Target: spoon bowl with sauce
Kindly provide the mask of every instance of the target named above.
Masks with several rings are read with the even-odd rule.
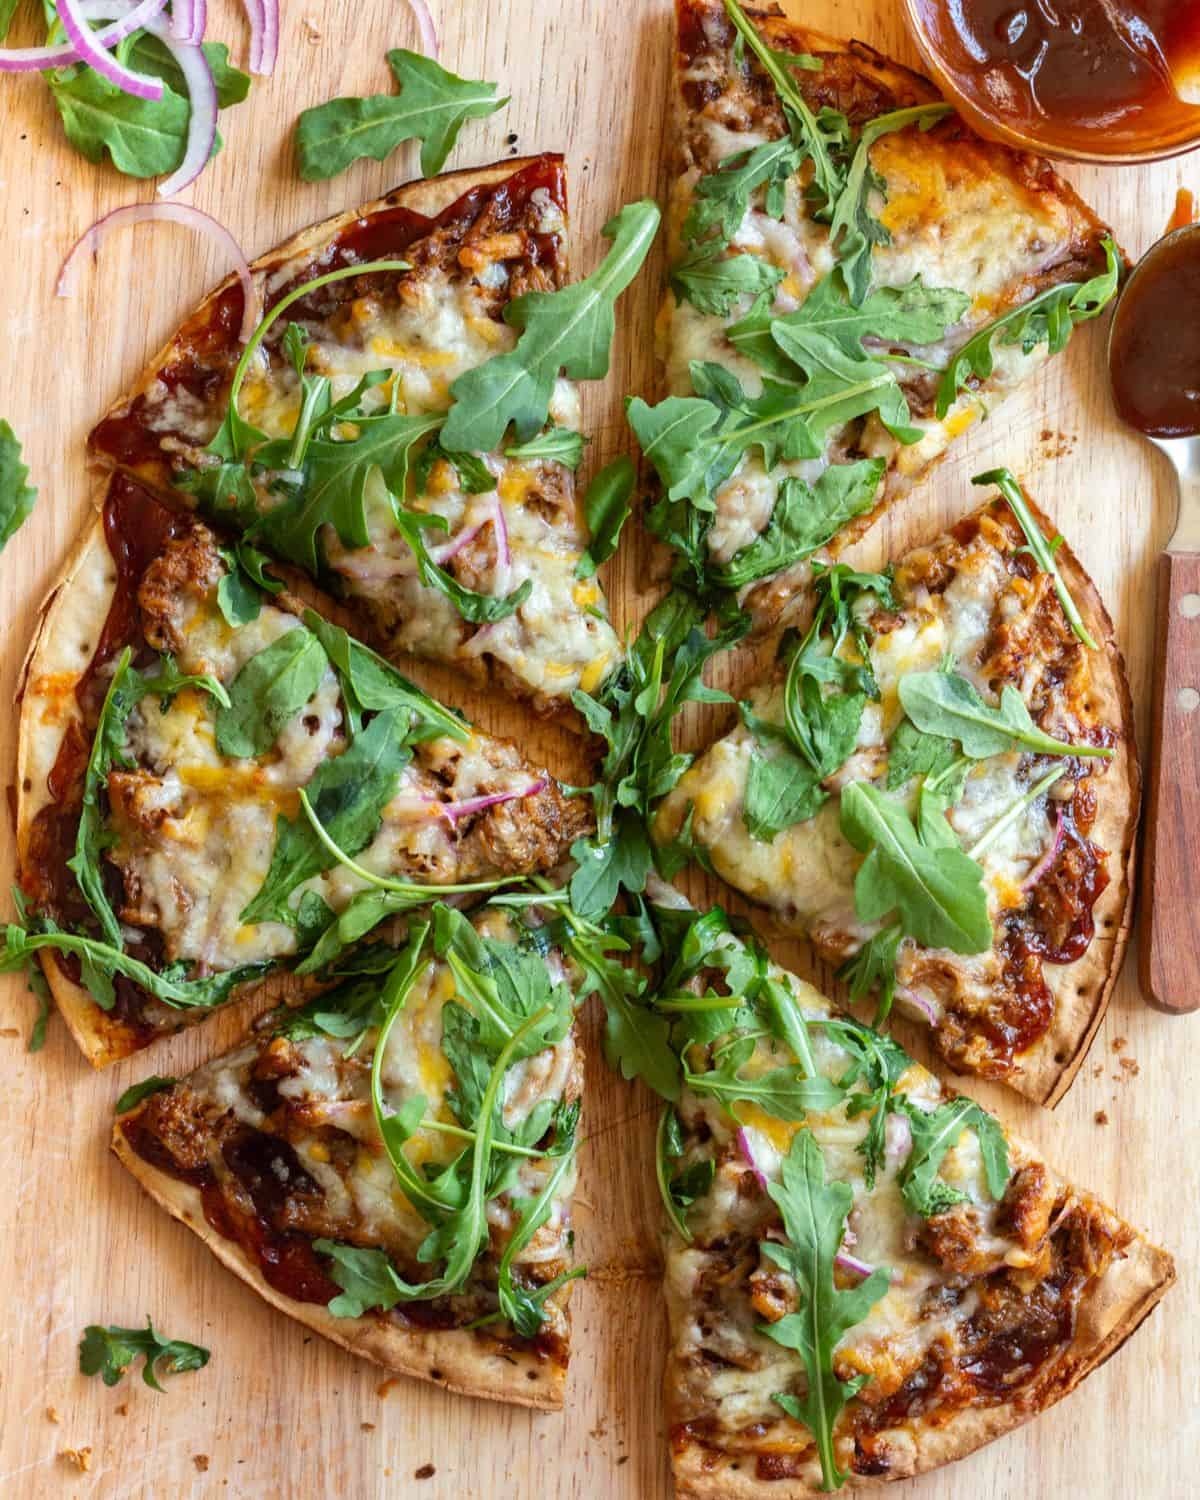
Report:
[[[1200,226],[1177,228],[1153,245],[1139,263],[1121,294],[1109,332],[1108,361],[1114,404],[1121,419],[1155,444],[1171,462],[1178,478],[1179,500],[1176,529],[1159,561],[1150,788],[1141,894],[1140,978],[1148,997],[1162,1009],[1181,1013],[1200,1007],[1200,942],[1195,929],[1200,906]]]
[[[1136,162],[1163,158],[1200,144],[1200,0],[905,0],[907,17],[919,49],[939,85],[973,127],[986,136],[1053,156],[1098,162]]]

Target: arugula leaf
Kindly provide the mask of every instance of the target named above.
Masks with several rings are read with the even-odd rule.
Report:
[[[807,1077],[803,1067],[796,1065],[783,1066],[749,1078],[740,1077],[739,1070],[755,1050],[753,1037],[744,1037],[726,1046],[719,1067],[700,1073],[684,1070],[683,1081],[693,1092],[714,1097],[732,1114],[735,1104],[746,1102],[755,1104],[773,1117],[789,1121],[803,1121],[809,1112],[832,1109],[843,1097],[837,1085],[819,1073]]]
[[[506,1245],[499,1264],[497,1290],[501,1313],[516,1333],[525,1338],[535,1337],[544,1322],[543,1302],[513,1278],[512,1266],[516,1258],[551,1215],[556,1194],[575,1167],[573,1135],[571,1144],[563,1153],[548,1176],[537,1196],[531,1200],[514,1200],[513,1206],[521,1209],[521,1219]]]
[[[661,1113],[656,1138],[656,1178],[661,1198],[671,1226],[685,1243],[691,1244],[694,1238],[680,1210],[688,1206],[707,1191],[716,1166],[709,1158],[708,1165],[712,1171],[707,1185],[701,1187],[698,1179],[696,1184],[700,1191],[693,1194],[684,1193],[685,1201],[681,1201],[673,1190],[678,1178],[669,1181],[670,1169],[667,1164],[669,1158],[677,1159],[683,1154],[684,1146],[678,1115],[671,1104],[667,1104]]]
[[[575,571],[578,578],[585,579],[593,575],[598,567],[615,553],[623,527],[631,513],[630,501],[636,478],[634,466],[628,455],[623,454],[595,474],[584,496],[583,504],[591,541]]]
[[[105,1385],[111,1387],[117,1385],[136,1358],[143,1357],[142,1378],[153,1390],[164,1393],[156,1374],[156,1366],[166,1360],[165,1371],[172,1374],[197,1370],[207,1365],[211,1356],[209,1350],[187,1341],[165,1339],[156,1333],[149,1318],[145,1329],[92,1325],[87,1326],[79,1346],[79,1365],[81,1373],[88,1376],[100,1374]]]
[[[838,343],[821,334],[777,321],[771,325],[771,338],[789,359],[808,376],[801,390],[809,428],[816,438],[822,438],[829,429],[875,411],[888,431],[901,443],[909,445],[921,441],[923,431],[911,425],[909,405],[891,364],[864,355],[847,355]]]
[[[783,479],[768,524],[757,538],[735,554],[728,562],[709,568],[710,577],[723,588],[738,589],[753,581],[781,571],[806,558],[836,535],[848,521],[872,507],[886,463],[880,458],[827,466],[813,485],[793,475]]]
[[[770,755],[764,755],[756,748],[751,755],[744,797],[743,823],[754,840],[769,843],[784,829],[812,818],[829,797],[821,786],[821,778],[803,758],[785,747]]]
[[[723,244],[732,238],[743,221],[754,193],[761,187],[766,186],[765,210],[773,218],[782,218],[786,183],[804,162],[804,151],[788,136],[736,153],[721,163],[717,171],[704,176],[696,184],[693,201],[682,229],[682,237],[689,244],[705,241],[715,232],[716,243]]]
[[[444,518],[432,513],[423,513],[395,508],[394,515],[395,523],[415,555],[419,580],[428,587],[435,588],[447,596],[463,618],[474,623],[489,623],[501,620],[513,614],[530,595],[533,585],[532,579],[527,579],[507,595],[485,594],[466,587],[433,560],[426,547],[423,532],[429,528],[445,530],[447,526]]]
[[[836,977],[849,985],[849,999],[854,1002],[874,991],[879,992],[874,1025],[879,1028],[889,1015],[894,1001],[896,983],[895,966],[900,944],[904,936],[901,924],[895,923],[874,934],[863,946],[836,971]]]
[[[38,491],[27,485],[28,469],[21,461],[21,446],[7,421],[0,420],[0,552],[32,512]]]
[[[408,727],[403,736],[406,743],[414,743],[446,736],[464,744],[470,739],[470,730],[460,715],[438,703],[405,678],[391,663],[312,610],[305,610],[303,617],[304,624],[318,640],[338,675],[352,737],[358,735],[364,713],[391,709],[404,710],[408,715]]]
[[[904,1202],[911,1212],[927,1217],[966,1200],[966,1195],[938,1177],[940,1167],[948,1151],[957,1144],[964,1130],[971,1128],[977,1135],[990,1194],[997,1201],[1003,1197],[1009,1176],[1007,1140],[998,1122],[971,1099],[958,1098],[940,1105],[933,1112],[925,1112],[901,1097],[899,1103],[909,1120],[912,1132],[912,1148],[901,1172],[899,1181]]]
[[[830,222],[830,243],[839,259],[852,304],[860,306],[868,295],[871,279],[871,255],[873,246],[891,243],[890,231],[871,213],[870,194],[877,192],[886,199],[886,183],[869,161],[871,146],[884,135],[917,124],[922,134],[952,111],[952,106],[944,102],[924,104],[879,115],[865,124],[842,187],[832,207]]]
[[[716,242],[705,242],[672,266],[669,275],[670,285],[679,299],[688,301],[701,312],[722,317],[727,316],[733,303],[738,297],[771,291],[785,276],[784,270],[757,256],[749,254],[724,255],[722,246]]]
[[[1110,237],[1101,241],[1106,260],[1105,271],[1085,282],[1067,282],[1048,288],[985,326],[962,345],[944,372],[938,389],[935,410],[938,419],[943,420],[971,375],[984,382],[993,372],[993,344],[1019,345],[1026,355],[1044,341],[1051,355],[1062,352],[1075,325],[1096,317],[1116,294],[1122,267],[1121,257]]]
[[[370,1309],[389,1310],[401,1300],[403,1285],[388,1255],[382,1250],[356,1247],[320,1238],[313,1242],[314,1250],[332,1261],[325,1272],[335,1284],[342,1288],[342,1293],[327,1304],[327,1310],[336,1318],[358,1318]]]
[[[973,477],[972,484],[995,484],[1000,490],[1026,536],[1030,552],[1040,568],[1052,578],[1061,607],[1074,634],[1090,650],[1098,649],[1097,643],[1088,630],[1058,567],[1055,554],[1060,537],[1053,543],[1047,542],[1014,475],[1008,468],[998,468]]]
[[[948,770],[957,759],[958,753],[954,739],[922,731],[907,717],[898,726],[888,746],[888,765],[886,789],[892,791],[902,787],[916,775],[936,776]]]
[[[899,699],[909,719],[924,733],[958,740],[965,755],[977,761],[1021,747],[1040,755],[1092,757],[1112,757],[1112,749],[1057,740],[1036,727],[1019,690],[1010,683],[1003,687],[999,708],[986,704],[970,681],[958,673],[937,672],[909,673],[898,684]]]
[[[673,1202],[677,1207],[686,1208],[708,1193],[711,1188],[715,1175],[715,1162],[711,1157],[696,1162],[672,1178],[668,1185],[668,1192]]]
[[[152,1075],[128,1087],[118,1098],[113,1110],[118,1116],[131,1110],[147,1098],[173,1087],[178,1082],[177,1078]]]
[[[992,932],[980,865],[959,849],[946,847],[931,850],[921,843],[904,808],[864,782],[851,782],[841,793],[840,828],[853,847],[867,856],[855,880],[855,902],[858,919],[872,924],[897,910],[905,931],[927,948],[947,947],[958,953],[980,953],[991,946]]]
[[[31,955],[24,967],[27,989],[38,1000],[38,1010],[27,1041],[27,1052],[38,1053],[44,1047],[52,1005],[52,993],[45,974],[37,960]]]
[[[127,54],[128,64],[137,71],[160,77],[165,84],[161,100],[143,100],[123,92],[89,67],[75,66],[47,71],[45,77],[69,142],[91,162],[100,163],[106,152],[119,172],[140,179],[171,173],[183,159],[191,111],[187,89],[178,65],[158,38],[143,32],[135,35]],[[202,44],[217,90],[221,109],[245,99],[250,85],[250,76],[228,65],[228,47],[219,43]],[[214,154],[222,148],[219,134],[214,141]]]
[[[0,43],[6,39],[19,0],[0,0]]]
[[[261,609],[262,593],[277,594],[283,590],[283,583],[264,572],[270,560],[247,542],[241,541],[219,551],[227,570],[218,583],[217,600],[219,609],[227,624],[236,629],[257,619]]]
[[[661,213],[650,199],[626,205],[601,231],[613,244],[601,264],[582,281],[550,293],[530,292],[507,304],[504,320],[522,332],[516,347],[460,375],[449,389],[454,400],[441,438],[449,448],[484,452],[494,449],[511,423],[520,442],[532,438],[546,423],[551,395],[560,370],[575,380],[602,378],[608,373],[616,299],[638,273],[657,231]]]
[[[263,755],[276,741],[285,726],[305,707],[319,688],[328,665],[326,654],[316,636],[302,626],[295,626],[244,663],[230,686],[228,703],[217,714],[215,726],[217,748],[223,756],[240,759]]]
[[[423,178],[440,174],[464,121],[490,116],[509,102],[508,97],[496,98],[496,84],[464,80],[423,55],[404,49],[391,49],[386,55],[401,91],[399,96],[379,95],[362,98],[339,98],[301,113],[296,127],[295,142],[301,177],[308,182],[328,179],[363,157],[383,160],[404,141],[421,140],[420,170]]]
[[[321,764],[305,788],[316,816],[331,841],[351,856],[367,846],[380,830],[383,808],[394,794],[398,777],[412,756],[405,739],[409,716],[406,708],[396,706],[381,710],[353,740],[344,753]],[[275,847],[265,882],[239,917],[246,925],[273,920],[288,922],[294,920],[288,899],[298,886],[331,866],[331,856],[302,812],[295,820],[277,818]]]
[[[784,706],[788,737],[820,778],[828,777],[841,768],[855,750],[866,701],[866,694],[860,691],[824,693],[820,681],[804,670],[805,653],[796,652],[785,680]]]
[[[856,1287],[841,1290],[834,1281],[834,1267],[854,1195],[848,1183],[826,1183],[823,1156],[810,1130],[798,1130],[781,1168],[782,1181],[767,1188],[783,1217],[786,1244],[761,1241],[761,1252],[795,1279],[802,1307],[773,1323],[758,1324],[759,1332],[801,1355],[807,1376],[807,1391],[803,1397],[779,1392],[771,1397],[789,1416],[807,1426],[815,1438],[825,1489],[838,1488],[848,1476],[837,1465],[833,1433],[840,1413],[870,1377],[861,1375],[844,1382],[837,1377],[833,1363],[835,1347],[847,1331],[863,1320],[888,1289],[891,1273],[880,1267]]]
[[[556,461],[573,470],[577,468],[581,460],[584,444],[590,441],[576,431],[551,425],[544,432],[524,443],[508,445],[504,451],[507,458],[528,461]]]

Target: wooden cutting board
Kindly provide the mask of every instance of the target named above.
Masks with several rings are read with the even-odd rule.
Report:
[[[0,1492],[23,1497],[369,1497],[659,1500],[671,1492],[659,1393],[665,1332],[659,1297],[659,1215],[651,1165],[652,1099],[612,1078],[592,1051],[577,1210],[578,1249],[592,1272],[575,1294],[575,1351],[565,1413],[533,1416],[384,1376],[272,1312],[148,1202],[106,1151],[114,1099],[148,1072],[181,1073],[238,1032],[231,1015],[102,1074],[90,1071],[56,1019],[40,1055],[24,1050],[34,1005],[18,979],[0,980],[0,1046],[8,1074],[0,1102],[4,1164],[0,1259],[7,1286],[0,1328]],[[949,1472],[894,1487],[895,1500],[1073,1495],[1178,1500],[1193,1493],[1200,1445],[1200,1185],[1193,1115],[1200,1018],[1170,1018],[1144,1008],[1131,955],[1094,1048],[1067,1100],[1050,1116],[992,1089],[984,1102],[1177,1255],[1182,1284],[1136,1338],[1062,1407]],[[0,410],[22,439],[40,497],[35,515],[1,559],[0,700],[13,701],[37,606],[89,511],[82,442],[89,425],[225,269],[211,245],[168,227],[142,228],[108,242],[71,302],[52,294],[60,255],[98,215],[153,191],[83,159],[66,145],[44,85],[37,77],[0,79],[0,343]],[[569,159],[575,268],[595,264],[600,226],[625,200],[659,192],[672,33],[670,0],[433,0],[448,67],[499,82],[513,100],[499,117],[466,127],[451,167],[542,149],[562,149]],[[1092,572],[1119,626],[1143,733],[1149,701],[1154,560],[1171,528],[1172,483],[1164,461],[1117,427],[1106,398],[1102,327],[1087,329],[1023,396],[970,436],[925,488],[859,548],[865,562],[930,535],[977,502],[968,476],[1003,461],[1023,476]],[[221,122],[227,146],[189,195],[257,254],[315,219],[376,196],[417,171],[413,148],[318,185],[299,181],[289,133],[298,110],[336,95],[388,91],[387,47],[417,44],[414,25],[400,0],[339,5],[290,0],[277,74]],[[163,1330],[210,1346],[211,1365],[155,1394],[133,1376],[113,1390],[77,1374],[77,1342],[86,1323],[140,1324],[148,1312]],[[584,394],[592,469],[628,446],[622,397],[652,390],[651,334],[661,266],[653,262],[622,303],[611,379]],[[1163,231],[1179,185],[1200,186],[1200,161],[1186,158],[1156,167],[1067,171],[1135,256]],[[803,19],[915,62],[896,0],[811,0]],[[577,777],[579,749],[551,730],[532,731],[513,709],[463,694],[459,706],[488,727],[515,734],[559,772]],[[606,572],[617,618],[633,624],[644,612],[638,540],[630,536]],[[246,50],[239,6],[214,4],[211,34]],[[12,777],[16,713],[0,719],[0,763]],[[60,1451],[87,1447],[92,1468],[81,1474]],[[12,841],[0,842],[3,881],[11,884]]]

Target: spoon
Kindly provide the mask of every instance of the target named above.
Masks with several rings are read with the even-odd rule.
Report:
[[[1184,1013],[1200,1007],[1200,764],[1200,225],[1189,225],[1167,234],[1144,255],[1123,290],[1113,318],[1108,341],[1109,374],[1118,416],[1153,442],[1176,469],[1179,499],[1176,528],[1158,564],[1154,697],[1149,797],[1141,889],[1140,979],[1148,999],[1165,1012]]]

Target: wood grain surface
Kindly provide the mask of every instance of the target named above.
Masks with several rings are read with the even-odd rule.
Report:
[[[0,1492],[23,1497],[366,1497],[666,1500],[670,1484],[659,1394],[664,1340],[650,1098],[609,1076],[592,1049],[577,1214],[578,1249],[593,1271],[575,1295],[575,1351],[565,1413],[539,1417],[382,1377],[269,1310],[145,1199],[105,1149],[114,1099],[147,1072],[181,1073],[238,1031],[230,1014],[103,1074],[90,1072],[57,1021],[41,1054],[24,1050],[34,1005],[18,980],[0,980],[0,1045],[8,1072],[0,1103],[4,1155],[0,1258],[6,1285],[0,1329]],[[985,1102],[1177,1255],[1182,1284],[1135,1339],[1063,1406],[953,1470],[894,1487],[895,1500],[994,1500],[1009,1496],[1179,1500],[1194,1494],[1200,1445],[1200,1189],[1193,1113],[1200,1020],[1168,1017],[1146,1006],[1131,959],[1079,1081],[1053,1116],[991,1089]],[[36,76],[0,80],[1,411],[21,436],[40,496],[36,513],[1,560],[0,700],[12,702],[37,606],[86,516],[90,493],[81,453],[87,427],[224,269],[211,246],[168,227],[142,228],[107,243],[72,302],[54,300],[55,269],[66,246],[100,213],[153,191],[85,161],[66,146],[45,87]],[[564,149],[570,166],[575,268],[596,263],[599,227],[624,200],[660,191],[672,29],[669,0],[432,0],[450,68],[500,82],[513,101],[497,118],[465,127],[452,168],[543,148]],[[927,485],[858,548],[864,562],[928,536],[978,501],[968,476],[1007,462],[1067,533],[1109,603],[1127,654],[1143,735],[1149,710],[1155,560],[1171,526],[1172,478],[1163,459],[1116,424],[1106,396],[1102,328],[1088,327],[1022,397],[970,437]],[[385,49],[417,40],[400,0],[286,0],[280,69],[222,122],[226,148],[189,195],[257,254],[316,218],[376,196],[417,171],[412,147],[322,184],[303,184],[294,171],[289,132],[298,110],[334,95],[388,90]],[[139,1324],[148,1312],[165,1331],[212,1347],[211,1365],[155,1394],[134,1377],[112,1390],[78,1375],[76,1345],[87,1322]],[[622,397],[653,389],[652,330],[661,267],[654,262],[622,302],[611,379],[584,394],[591,469],[627,447]],[[1156,167],[1068,171],[1136,256],[1163,230],[1180,184],[1198,185],[1200,162],[1188,157]],[[803,19],[915,62],[896,0],[810,0]],[[488,727],[514,733],[568,777],[582,768],[566,736],[530,727],[506,705],[461,696],[461,706]],[[636,536],[605,571],[618,620],[634,623],[647,608]],[[213,0],[211,32],[245,55],[245,27],[235,0]],[[0,763],[12,774],[16,713],[0,715]],[[81,1474],[60,1452],[91,1447],[91,1472]],[[3,838],[0,876],[11,879],[12,837]],[[28,20],[10,41],[34,39]],[[1197,941],[1193,911],[1183,940]]]

